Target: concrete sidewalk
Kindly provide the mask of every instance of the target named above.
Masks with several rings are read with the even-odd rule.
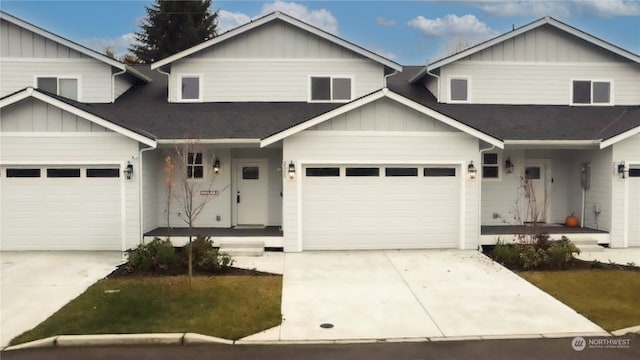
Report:
[[[612,263],[623,265],[633,264],[636,266],[640,266],[640,247],[634,247],[632,248],[625,248],[621,249],[617,248],[602,248],[603,251],[595,252],[583,252],[576,256],[578,259],[588,261],[598,261],[605,264]]]
[[[282,307],[283,321],[281,326],[244,338],[244,342],[279,341],[319,341],[377,339],[439,339],[492,338],[589,335],[608,336],[607,332],[559,301],[477,251],[443,250],[416,250],[412,251],[359,251],[286,253],[285,260]],[[331,324],[332,328],[322,328],[321,324]]]
[[[90,286],[113,271],[118,264],[122,262],[122,254],[118,252],[0,252],[1,271],[0,276],[0,347],[6,346],[11,339],[34,327],[46,319],[63,306],[82,293]]]

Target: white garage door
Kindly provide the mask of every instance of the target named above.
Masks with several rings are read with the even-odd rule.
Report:
[[[448,248],[459,247],[460,189],[460,169],[455,166],[381,166],[375,165],[329,166],[306,166],[303,172],[302,229],[302,242],[304,250],[375,249]]]
[[[628,219],[629,229],[628,246],[640,246],[640,164],[630,165],[629,176],[629,217]]]
[[[1,177],[1,200],[0,217],[2,250],[117,250],[121,248],[120,191],[119,167],[102,165],[90,167],[59,166],[51,167],[3,167]]]

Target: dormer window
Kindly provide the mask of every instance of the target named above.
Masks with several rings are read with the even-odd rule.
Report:
[[[202,77],[198,75],[180,75],[178,78],[178,83],[179,89],[178,97],[180,101],[187,102],[198,102],[202,101]]]
[[[78,78],[66,77],[46,76],[41,77],[37,77],[36,82],[36,87],[44,91],[74,100],[79,100],[78,91]]]
[[[450,78],[450,82],[449,86],[450,92],[450,102],[470,102],[469,89],[469,79],[465,77],[454,77]]]
[[[611,98],[611,82],[609,81],[574,80],[572,83],[572,104],[577,105],[609,105],[612,103]]]
[[[352,100],[352,78],[348,77],[315,76],[314,76],[310,77],[310,101],[315,102],[346,102]]]

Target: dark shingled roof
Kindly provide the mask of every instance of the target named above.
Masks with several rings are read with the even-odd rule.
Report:
[[[159,139],[179,139],[188,138],[211,139],[227,139],[239,138],[262,139],[296,125],[338,107],[344,104],[293,102],[238,102],[200,103],[167,103],[167,76],[139,65],[138,70],[153,78],[151,83],[137,85],[118,98],[114,104],[78,104],[80,108],[130,129],[134,129],[152,134]]]
[[[407,81],[424,67],[420,66],[404,66],[404,72],[390,78],[387,86],[392,91],[485,133],[503,140],[592,140],[607,139],[634,128],[640,126],[640,106],[579,106],[557,105],[504,105],[482,104],[444,104],[438,103],[435,97],[423,87],[418,84],[412,85]]]

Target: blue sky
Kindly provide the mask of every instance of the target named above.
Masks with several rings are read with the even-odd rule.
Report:
[[[572,0],[559,1],[527,0],[433,1],[240,1],[213,1],[213,10],[220,10],[219,29],[225,31],[265,14],[279,10],[405,65],[421,64],[442,56],[459,40],[473,43],[487,39],[548,15],[630,51],[640,54],[640,0]],[[0,9],[50,31],[101,52],[107,46],[112,46],[120,55],[124,53],[145,14],[145,7],[153,2],[148,0],[79,0],[71,1],[49,0],[0,0]]]

